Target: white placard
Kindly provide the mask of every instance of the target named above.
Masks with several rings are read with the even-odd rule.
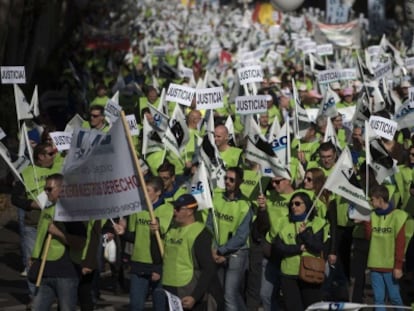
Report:
[[[356,80],[357,78],[357,74],[356,69],[352,68],[347,68],[349,69],[343,69],[338,71],[339,76],[339,80],[343,81],[344,80]]]
[[[238,69],[238,73],[240,84],[241,85],[246,85],[247,83],[262,82],[263,80],[263,72],[261,66],[257,65],[253,65],[251,66],[244,67]]]
[[[380,53],[381,47],[378,45],[372,45],[374,46],[369,46],[367,49],[368,54],[372,56],[376,56]]]
[[[333,45],[331,44],[321,44],[323,45],[319,45],[316,47],[316,51],[319,56],[332,55],[333,55]]]
[[[0,140],[1,140],[5,137],[7,136],[3,129],[0,127]]]
[[[25,84],[26,82],[25,67],[23,66],[2,66],[1,68],[0,66],[1,76],[1,82],[4,84]]]
[[[286,49],[286,46],[282,45],[277,45],[276,50],[277,53],[281,54],[285,53]]]
[[[236,113],[242,115],[263,113],[267,111],[267,107],[268,95],[257,95],[255,96],[240,96],[236,97],[235,101],[236,107]]]
[[[139,136],[139,128],[134,114],[130,114],[132,115],[127,115],[125,116],[128,123],[131,136]]]
[[[223,101],[224,95],[224,91],[223,87],[220,86],[218,87],[199,89],[196,89],[196,106],[197,110],[210,109],[214,109],[223,107],[224,103]]]
[[[394,121],[389,119],[378,116],[371,116],[369,120],[369,124],[376,134],[388,140],[393,140],[394,138],[395,133],[398,127],[398,123]]]
[[[123,108],[116,103],[116,102],[111,99],[109,99],[105,107],[105,116],[109,118],[112,124],[113,123],[120,117],[120,116],[122,109]]]
[[[413,69],[414,67],[414,57],[409,57],[411,58],[405,58],[405,67],[408,69]]]
[[[378,80],[389,75],[392,75],[392,65],[391,60],[389,60],[385,63],[382,63],[377,66],[374,70],[374,76],[375,80]]]
[[[318,82],[321,84],[326,84],[337,81],[346,80],[355,80],[357,77],[356,69],[350,68],[346,69],[338,70],[333,69],[331,70],[325,70],[318,73]]]
[[[301,48],[304,54],[315,53],[316,53],[316,43],[312,41],[310,41],[305,43],[299,48]]]
[[[69,150],[71,145],[72,135],[72,133],[71,132],[67,132],[57,131],[58,132],[53,132],[49,133],[49,135],[51,138],[54,144],[58,150],[59,151]]]
[[[186,106],[190,106],[192,102],[193,98],[195,94],[195,89],[190,87],[180,85],[172,83],[171,83],[167,91],[166,96],[166,100],[171,102],[175,102]]]

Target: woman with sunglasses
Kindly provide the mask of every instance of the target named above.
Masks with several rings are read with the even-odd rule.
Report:
[[[318,216],[324,218],[326,217],[327,207],[329,203],[330,197],[330,192],[325,189],[320,193],[326,180],[326,177],[322,169],[318,168],[310,168],[305,172],[305,176],[303,182],[302,187],[312,198],[316,198],[319,194],[319,196],[316,202],[316,208]]]
[[[298,279],[301,256],[309,256],[320,257],[322,252],[324,243],[325,230],[327,222],[316,215],[316,211],[311,209],[313,203],[309,195],[302,191],[294,193],[289,202],[289,215],[279,222],[277,231],[273,237],[268,236],[267,239],[271,238],[273,250],[281,256],[281,287],[285,303],[290,311],[300,311],[304,310],[311,304],[322,300],[321,284],[311,284]]]

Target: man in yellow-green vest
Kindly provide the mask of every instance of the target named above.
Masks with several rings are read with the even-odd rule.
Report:
[[[32,255],[33,263],[29,271],[29,275],[34,281],[38,273],[43,252],[47,244],[48,236],[51,235],[51,240],[49,249],[47,253],[46,262],[38,292],[34,299],[33,306],[33,310],[50,310],[53,303],[57,300],[59,305],[59,309],[63,311],[72,311],[76,310],[78,284],[79,282],[80,268],[79,264],[81,259],[82,252],[86,239],[86,229],[83,222],[54,222],[55,206],[59,197],[63,182],[63,176],[60,174],[54,174],[47,177],[44,189],[48,198],[48,205],[42,211],[40,216],[35,244]]]
[[[214,137],[215,143],[226,168],[236,166],[241,167],[242,163],[242,149],[235,147],[233,147],[228,144],[229,138],[229,133],[227,128],[223,125],[216,125],[214,132]]]
[[[177,296],[181,299],[182,307],[186,310],[224,310],[223,294],[218,279],[215,263],[211,254],[212,237],[210,231],[201,223],[196,221],[195,216],[198,206],[196,199],[190,194],[183,194],[177,200],[173,201],[174,211],[173,224],[166,234],[164,240],[164,244],[163,271],[162,282],[164,289]],[[152,230],[160,228],[158,224],[150,226]]]
[[[404,306],[400,293],[398,280],[402,277],[403,273],[402,269],[404,260],[405,244],[405,225],[408,215],[406,212],[395,208],[391,202],[387,186],[381,185],[372,189],[370,194],[373,211],[371,214],[371,222],[365,224],[366,236],[370,241],[367,266],[370,270],[371,279],[371,283],[374,295],[374,303],[377,305],[385,305],[385,295],[387,295],[391,305]],[[385,308],[376,308],[376,310],[385,310]]]
[[[40,213],[41,213],[41,208],[37,200],[37,196],[43,191],[47,176],[61,171],[61,162],[56,162],[55,159],[56,153],[52,145],[43,143],[37,145],[33,151],[34,165],[30,165],[23,170],[22,177],[24,184],[20,182],[17,182],[12,189],[12,194],[11,198],[13,205],[25,211],[24,218],[24,224],[22,238],[24,241],[24,250],[27,258],[30,258],[34,247]],[[35,287],[33,283],[28,280],[29,298],[31,301],[34,295]]]
[[[225,191],[216,193],[213,199],[214,213],[216,221],[213,221],[213,213],[209,214],[207,221],[207,227],[214,228],[212,232],[218,232],[213,251],[213,256],[216,262],[219,266],[219,276],[224,286],[224,293],[226,310],[235,310],[239,311],[246,310],[246,306],[243,296],[241,295],[244,282],[244,277],[248,268],[248,255],[249,245],[248,241],[249,237],[253,214],[250,201],[241,193],[240,186],[243,181],[243,170],[238,167],[231,167],[227,169],[225,177]],[[214,224],[218,224],[216,229]]]

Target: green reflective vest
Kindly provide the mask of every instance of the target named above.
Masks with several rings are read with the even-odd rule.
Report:
[[[163,261],[163,269],[162,284],[166,286],[182,287],[190,283],[196,273],[195,268],[193,254],[193,246],[196,239],[204,228],[204,224],[197,222],[192,223],[192,224],[182,227],[171,228],[167,233],[164,240],[165,241],[165,245]],[[209,252],[211,250],[205,250]]]
[[[397,235],[406,221],[408,216],[404,211],[395,209],[387,215],[378,215],[374,213],[371,213],[371,225],[372,227],[370,244],[367,264],[368,268],[374,268],[393,269],[395,262],[395,243]]]
[[[301,254],[285,257],[282,259],[281,266],[281,272],[286,275],[296,276],[299,274],[300,258],[302,256],[310,256],[315,257],[314,255],[306,251]],[[296,238],[299,228],[300,222],[295,223],[287,221],[282,224],[283,226],[279,232],[279,236],[284,243],[288,245],[296,245]],[[305,227],[311,227],[313,232],[316,233],[322,230],[326,223],[324,219],[317,217],[315,217],[312,221],[307,223]]]

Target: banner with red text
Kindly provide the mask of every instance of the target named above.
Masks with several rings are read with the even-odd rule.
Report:
[[[123,127],[121,118],[119,118],[107,134],[100,131],[81,128],[75,129],[72,137],[71,146],[63,167],[64,183],[56,209],[55,220],[62,221],[83,221],[93,219],[105,219],[125,216],[142,210],[144,203],[138,176],[136,175],[132,157],[130,152]]]

